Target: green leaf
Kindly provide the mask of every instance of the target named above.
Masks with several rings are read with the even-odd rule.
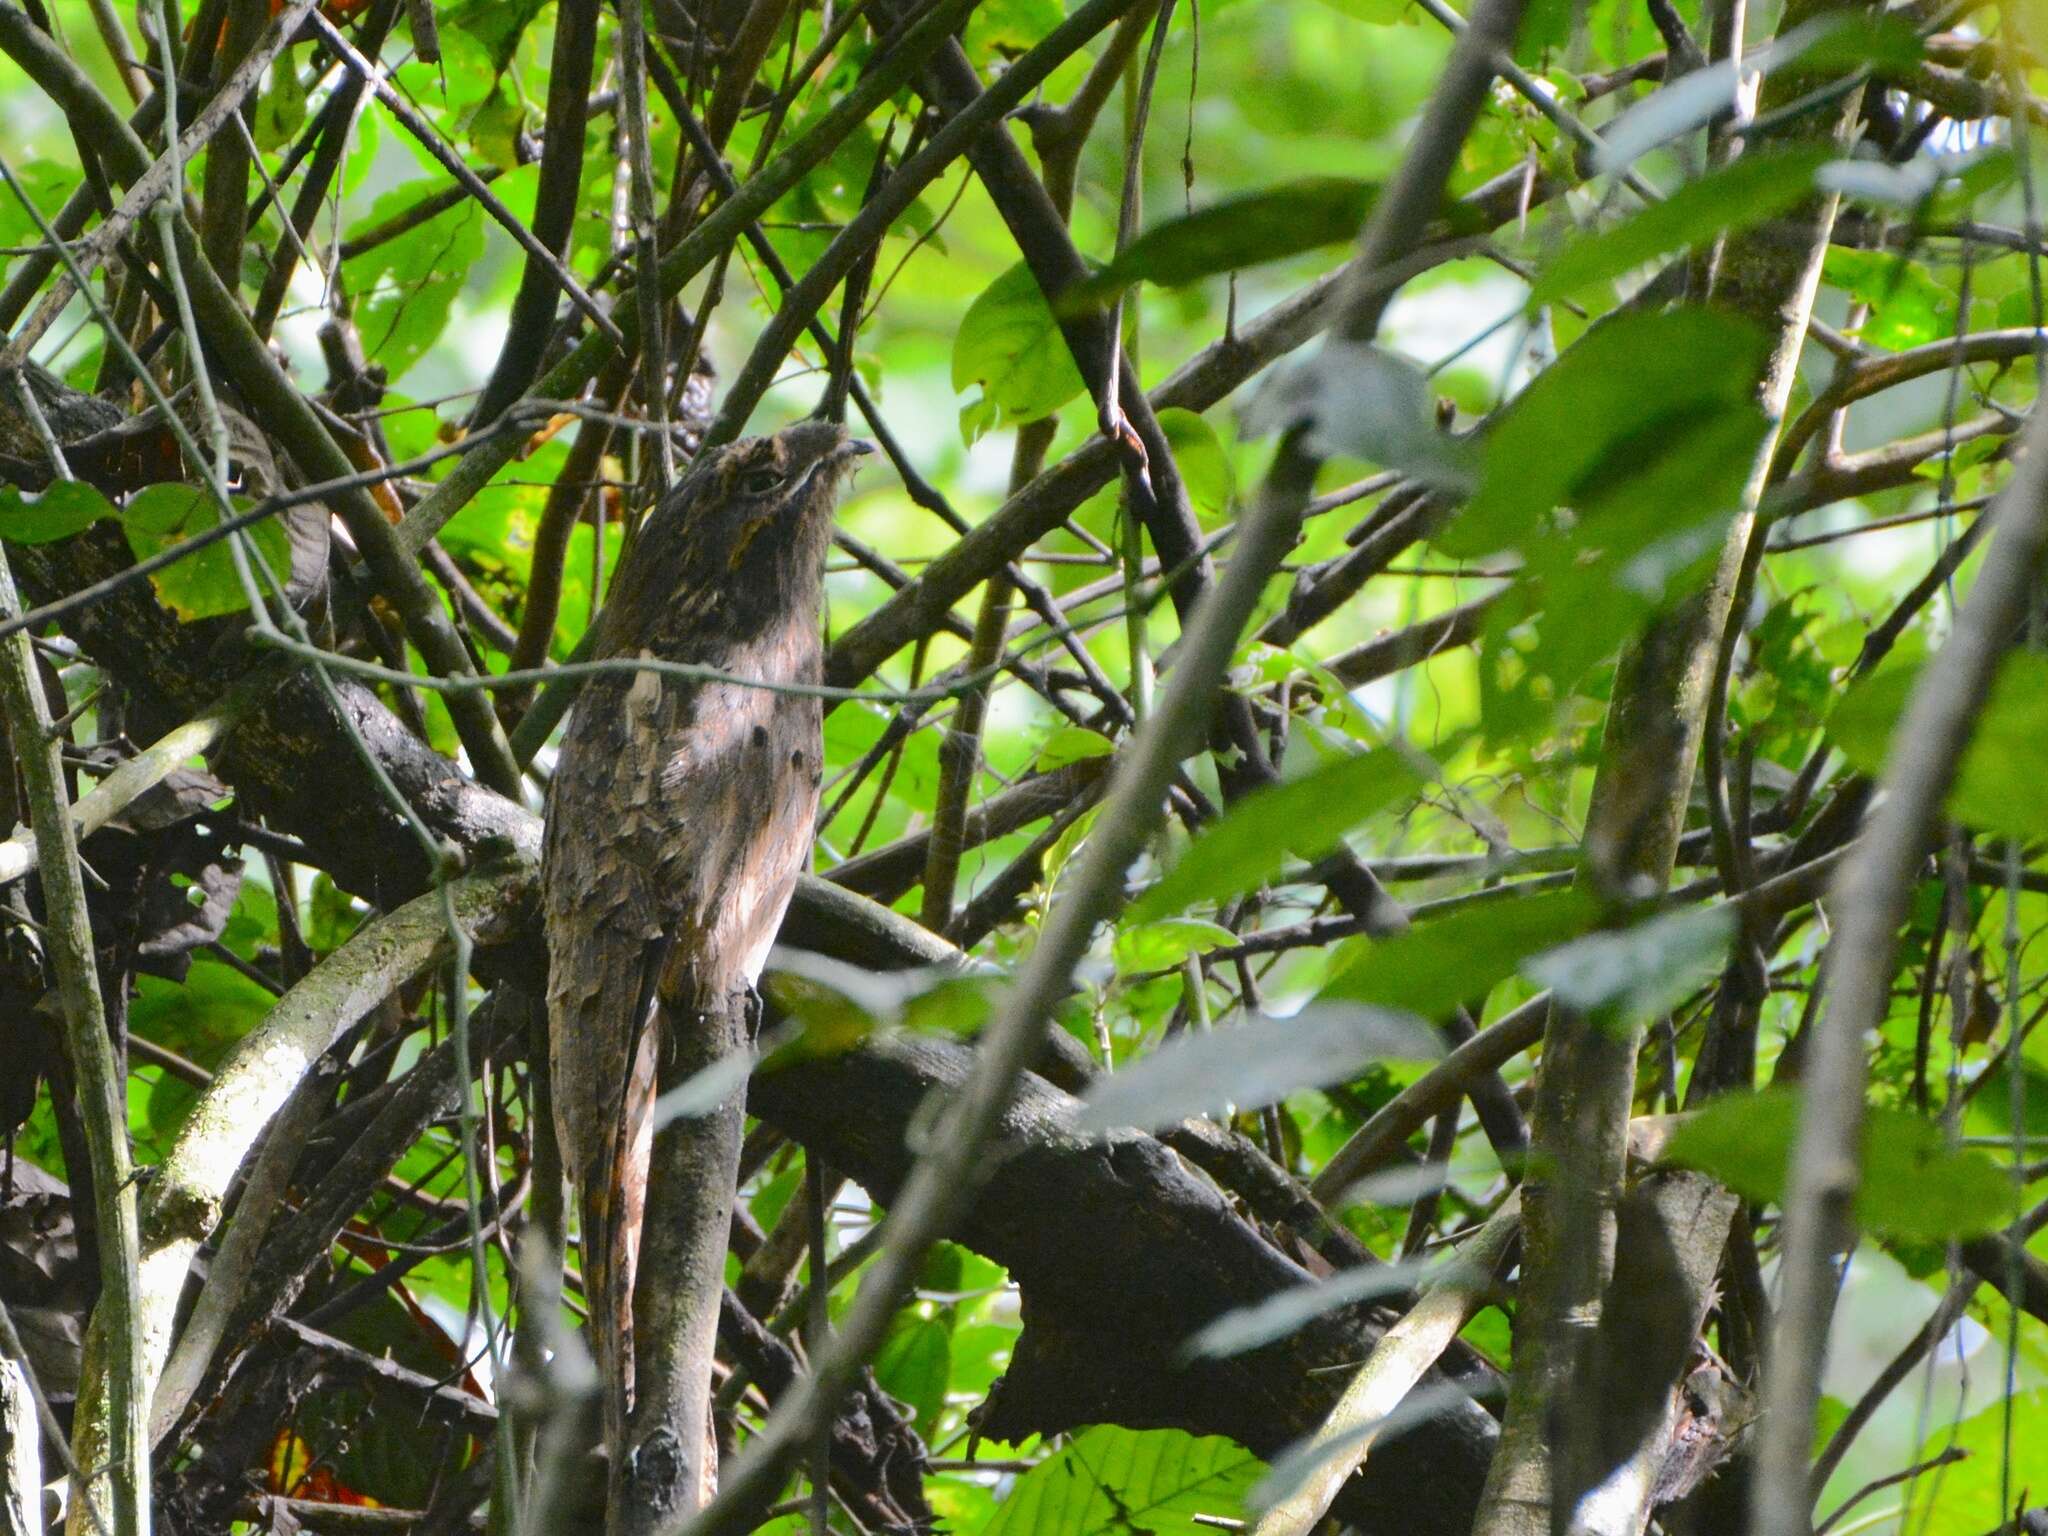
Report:
[[[1347,831],[1403,795],[1414,793],[1422,783],[1414,766],[1399,750],[1388,748],[1330,762],[1293,781],[1264,788],[1244,797],[1198,836],[1174,865],[1131,907],[1128,921],[1141,924],[1203,902],[1224,900],[1263,884],[1282,869],[1289,855],[1311,860],[1337,847]]]
[[[1634,1028],[1665,1012],[1723,968],[1734,929],[1733,913],[1724,907],[1680,912],[1649,919],[1624,929],[1597,931],[1534,958],[1522,968],[1532,982],[1551,989],[1559,1002],[1594,1017],[1616,1031]]]
[[[469,141],[483,159],[509,172],[520,165],[517,143],[525,118],[524,108],[502,79],[494,91],[481,102],[470,116],[466,125]]]
[[[1446,552],[1469,560],[1530,541],[1547,512],[1587,497],[1608,500],[1663,460],[1681,456],[1689,439],[1711,432],[1717,418],[1735,412],[1761,423],[1753,393],[1766,353],[1766,339],[1753,325],[1724,313],[1684,308],[1664,313],[1625,315],[1594,329],[1533,381],[1514,402],[1484,443],[1482,481],[1470,504],[1433,540]]]
[[[258,98],[251,133],[259,149],[269,152],[283,148],[304,125],[307,114],[306,93],[288,52],[275,59],[270,67],[267,86]]]
[[[116,508],[94,487],[82,481],[56,480],[40,493],[24,492],[11,485],[0,484],[0,536],[14,543],[28,545],[50,542],[72,536],[102,518],[119,516]]]
[[[1106,303],[1142,280],[1171,287],[1356,239],[1380,189],[1374,182],[1316,176],[1227,199],[1142,232],[1099,274],[1061,294],[1061,310],[1072,315]]]
[[[1200,414],[1181,408],[1168,408],[1158,412],[1158,421],[1173,451],[1174,460],[1195,510],[1210,519],[1222,519],[1229,511],[1234,491],[1234,476],[1230,459],[1214,427]]]
[[[946,1317],[924,1317],[913,1310],[898,1314],[873,1366],[881,1387],[912,1409],[919,1431],[929,1438],[945,1405],[951,1362],[951,1326]]]
[[[74,168],[46,159],[26,159],[12,167],[24,193],[46,220],[53,218],[67,196],[79,183],[79,172]],[[0,188],[0,247],[35,246],[44,239],[35,220],[11,191]],[[0,253],[0,275],[4,275],[16,257]]]
[[[1159,920],[1122,926],[1116,936],[1114,947],[1119,971],[1127,975],[1167,970],[1178,965],[1189,956],[1236,943],[1238,935],[1214,922],[1188,917],[1168,917]]]
[[[1261,1016],[1236,1027],[1178,1035],[1117,1073],[1098,1078],[1084,1096],[1074,1127],[1083,1135],[1099,1135],[1124,1126],[1150,1130],[1231,1105],[1240,1110],[1260,1109],[1299,1089],[1321,1087],[1353,1078],[1375,1061],[1393,1059],[1412,1061],[1433,1059],[1442,1052],[1428,1026],[1411,1014],[1355,1004],[1315,1004],[1286,1019]]]
[[[2031,838],[2048,832],[2048,807],[2039,790],[2048,779],[2048,656],[2016,650],[2002,662],[1961,759],[1945,807],[1954,818],[1981,831]],[[1893,733],[1922,670],[1917,666],[1893,666],[1855,684],[1835,708],[1828,721],[1828,734],[1854,767],[1871,775],[1881,775],[1887,764]]]
[[[1012,58],[1033,46],[1064,19],[1064,11],[1057,0],[990,0],[975,7],[964,31],[963,48],[978,65],[997,57]]]
[[[1597,902],[1575,886],[1510,900],[1478,903],[1419,924],[1386,939],[1354,941],[1349,960],[1325,987],[1319,1001],[1362,1001],[1438,1019],[1463,1003],[1479,1004],[1495,985],[1513,975],[1530,956],[1557,946],[1583,933],[1598,915]]]
[[[230,1047],[263,1020],[277,1001],[264,987],[229,966],[201,958],[194,963],[181,984],[150,976],[138,977],[130,1016],[131,1028],[145,1037],[209,1068],[217,1066]]]
[[[2048,1419],[2048,1389],[2037,1388],[2013,1394],[2010,1403],[1998,1402],[1955,1425],[1937,1423],[1915,1460],[1924,1462],[1943,1455],[1953,1447],[1968,1458],[1922,1480],[1924,1486],[1939,1477],[1938,1498],[1926,1487],[1916,1501],[1910,1528],[1917,1536],[1978,1536],[1985,1531],[2025,1530],[2003,1501],[2024,1493],[2029,1504],[2039,1506],[2048,1490],[2048,1438],[2037,1431]]]
[[[2015,1209],[2017,1194],[2009,1174],[1979,1152],[1948,1148],[1938,1125],[1906,1110],[1877,1107],[1867,1111],[1861,1153],[1862,1177],[1855,1208],[1858,1221],[1870,1232],[1892,1239],[1934,1241],[1971,1236],[2003,1226]],[[1756,1203],[1781,1203],[1786,1175],[1796,1143],[1800,1099],[1796,1089],[1772,1087],[1752,1094],[1723,1095],[1686,1121],[1674,1135],[1662,1160],[1710,1174]]]
[[[464,0],[460,4],[442,13],[441,24],[467,33],[484,47],[495,69],[501,71],[509,64],[525,29],[547,5],[548,0]]]
[[[1598,665],[1655,616],[1704,581],[1725,540],[1765,426],[1760,415],[1746,402],[1701,410],[1695,420],[1659,423],[1636,441],[1617,444],[1608,466],[1580,489],[1584,497],[1574,519],[1528,544],[1520,580],[1487,614],[1481,649],[1482,712],[1488,741],[1498,746],[1536,733]]]
[[[1535,283],[1528,301],[1532,307],[1548,304],[1593,285],[1613,279],[1670,253],[1698,246],[1721,233],[1749,229],[1789,209],[1811,193],[1815,174],[1832,156],[1825,146],[1801,146],[1787,149],[1765,149],[1749,153],[1677,190],[1666,201],[1651,206],[1612,228],[1580,239],[1568,246]]]
[[[173,562],[150,576],[159,599],[185,623],[238,612],[246,607],[246,595],[236,572],[228,540],[219,540]],[[193,486],[167,483],[148,487],[131,498],[120,514],[131,550],[138,559],[146,559],[218,525],[211,495]],[[256,548],[282,582],[289,574],[291,554],[288,535],[276,518],[267,518],[246,530]],[[238,513],[254,504],[235,497],[231,501]]]
[[[983,399],[995,414],[984,426],[1017,425],[1048,416],[1084,390],[1084,382],[1049,306],[1028,266],[1020,261],[1002,274],[971,302],[955,333],[951,376],[956,391],[980,383]]]
[[[1831,249],[1824,263],[1823,280],[1869,306],[1870,314],[1855,334],[1876,346],[1897,350],[1931,343],[1952,334],[1958,314],[1958,294],[1941,282],[1927,266],[1889,252]]]
[[[1038,771],[1046,772],[1079,760],[1110,755],[1114,750],[1114,743],[1102,733],[1080,726],[1068,725],[1054,730],[1045,740],[1036,760]]]
[[[434,344],[447,324],[456,297],[472,279],[472,270],[485,251],[481,213],[468,200],[345,262],[345,275],[356,302],[358,326],[368,360],[383,364],[392,383],[401,378]],[[388,190],[350,230],[351,237],[381,225],[440,189],[439,181],[413,182]]]
[[[1020,1477],[981,1536],[1201,1536],[1214,1536],[1214,1527],[1197,1523],[1195,1516],[1230,1518],[1242,1515],[1247,1492],[1265,1470],[1262,1462],[1235,1442],[1219,1437],[1195,1437],[1174,1429],[1136,1430],[1104,1425],[1082,1430],[1057,1453]]]

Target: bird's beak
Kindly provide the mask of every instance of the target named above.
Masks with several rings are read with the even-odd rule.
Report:
[[[869,455],[876,451],[876,446],[868,441],[856,438],[850,438],[831,451],[829,458],[836,463],[843,463]]]

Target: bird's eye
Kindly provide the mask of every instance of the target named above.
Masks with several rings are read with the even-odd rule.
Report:
[[[781,474],[772,470],[757,470],[745,476],[741,482],[741,488],[747,494],[753,496],[764,496],[772,493],[780,487],[783,478]]]

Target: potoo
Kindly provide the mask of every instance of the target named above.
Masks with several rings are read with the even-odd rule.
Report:
[[[719,675],[696,680],[644,670],[591,677],[567,725],[549,794],[544,851],[552,1089],[558,1137],[580,1203],[582,1272],[605,1395],[612,1532],[645,1528],[679,1505],[703,1500],[716,1474],[706,1442],[713,1350],[743,1120],[743,1094],[735,1090],[714,1112],[663,1129],[656,1202],[663,1219],[644,1236],[657,1081],[675,1083],[749,1044],[754,986],[811,848],[821,773],[821,702],[785,688],[822,679],[822,570],[840,487],[853,461],[870,448],[831,423],[813,421],[706,452],[651,515],[618,571],[598,628],[595,657],[695,664]]]

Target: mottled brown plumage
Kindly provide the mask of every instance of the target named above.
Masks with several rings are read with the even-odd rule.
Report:
[[[702,1066],[744,1043],[751,992],[811,846],[821,766],[819,699],[752,686],[639,673],[593,677],[570,718],[550,789],[544,857],[552,1083],[558,1137],[581,1204],[582,1255],[594,1340],[607,1387],[607,1434],[614,1451],[614,1494],[641,1440],[622,1457],[635,1376],[631,1301],[645,1208],[657,1066]],[[598,632],[595,655],[692,663],[769,685],[820,681],[822,573],[839,486],[860,445],[831,423],[806,422],[770,438],[744,440],[706,454],[649,519],[617,574]],[[661,1299],[683,1307],[683,1382],[664,1391],[706,1401],[740,1122],[738,1097],[694,1126],[682,1162],[703,1187],[686,1196],[691,1234],[661,1233]],[[672,1349],[680,1331],[664,1321]]]

